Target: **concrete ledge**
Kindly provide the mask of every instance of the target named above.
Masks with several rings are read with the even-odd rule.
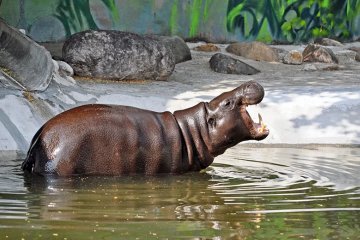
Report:
[[[2,85],[9,86],[15,86],[28,91],[42,91],[47,88],[52,78],[53,66],[51,55],[45,48],[37,44],[22,33],[16,29],[9,26],[2,20],[0,18],[0,66],[7,69],[13,73],[13,76],[1,79],[4,81],[8,81],[8,83]]]

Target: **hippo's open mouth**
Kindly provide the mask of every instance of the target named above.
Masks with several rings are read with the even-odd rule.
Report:
[[[246,109],[247,105],[242,105],[240,108],[241,116],[243,119],[243,121],[248,129],[250,133],[252,139],[257,140],[261,140],[265,138],[269,135],[269,128],[268,130],[260,114],[258,114],[259,121],[258,123],[254,122],[250,115]]]

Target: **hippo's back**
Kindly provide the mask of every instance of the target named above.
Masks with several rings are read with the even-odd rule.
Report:
[[[94,104],[75,108],[62,113],[47,122],[34,138],[27,157],[27,167],[32,166],[32,172],[40,174],[48,174],[55,173],[62,176],[77,174],[115,175],[139,173],[152,174],[164,172],[177,173],[183,171],[182,154],[182,139],[178,124],[170,112],[159,113],[132,107]]]

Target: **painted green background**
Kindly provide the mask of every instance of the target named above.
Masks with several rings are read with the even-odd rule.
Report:
[[[226,0],[73,0],[2,0],[0,7],[0,17],[4,18],[10,25],[25,29],[32,38],[38,41],[59,41],[76,32],[88,29],[114,29],[142,33],[150,33],[168,35],[178,35],[184,38],[200,38],[215,42],[239,40],[258,40],[268,42],[276,41],[285,42],[304,42],[317,37],[330,37],[345,40],[354,40],[360,36],[360,0]]]

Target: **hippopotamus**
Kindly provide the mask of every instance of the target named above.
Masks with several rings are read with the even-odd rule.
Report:
[[[262,140],[268,136],[269,131],[263,122],[259,113],[259,123],[253,121],[246,109],[247,106],[260,103],[264,96],[264,88],[254,80],[243,84],[231,91],[223,93],[209,102],[201,102],[192,107],[174,112],[156,112],[128,106],[96,104],[83,105],[66,111],[52,118],[41,127],[33,138],[25,160],[22,165],[23,170],[34,174],[66,176],[77,175],[110,175],[115,176],[131,174],[138,174],[153,175],[163,173],[178,174],[205,169],[212,163],[215,157],[225,152],[225,150],[243,141],[250,140]]]

